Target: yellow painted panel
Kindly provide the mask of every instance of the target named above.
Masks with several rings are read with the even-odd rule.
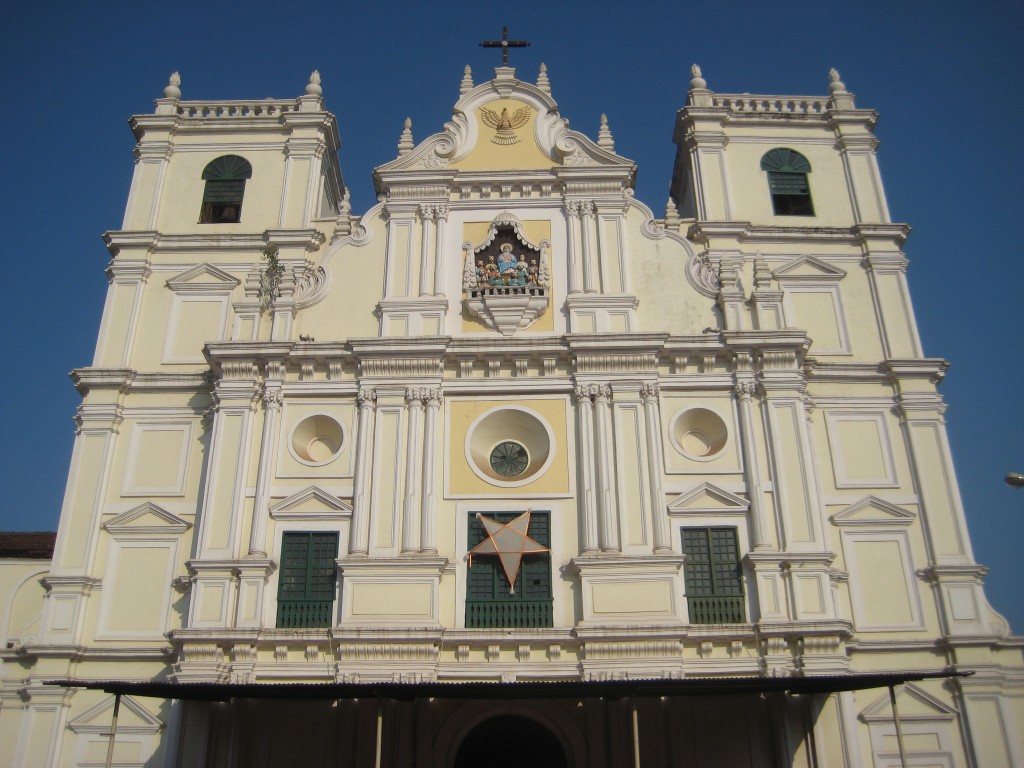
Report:
[[[615,410],[616,422],[616,455],[620,473],[619,477],[620,483],[618,499],[620,516],[623,522],[624,543],[628,545],[641,545],[646,543],[646,523],[642,501],[647,494],[644,489],[642,467],[648,465],[644,456],[645,446],[640,432],[642,421],[637,407],[616,406]]]
[[[112,593],[107,614],[108,628],[113,632],[121,633],[126,632],[154,633],[163,631],[166,618],[163,614],[167,592],[166,576],[168,572],[171,551],[169,547],[141,547],[125,546],[120,549],[113,585],[109,585]]]
[[[523,486],[514,488],[492,485],[479,478],[470,467],[465,452],[466,435],[470,426],[477,417],[496,406],[494,401],[451,401],[448,454],[450,493],[462,495],[499,495],[504,496],[531,495],[541,493],[568,493],[570,488],[567,450],[568,430],[566,414],[566,399],[527,399],[508,399],[503,404],[521,406],[535,412],[543,418],[551,428],[554,439],[552,448],[554,456],[548,470],[534,481]]]
[[[627,582],[600,582],[592,584],[592,599],[594,614],[603,614],[672,613],[672,584],[667,580],[640,580]]]
[[[810,503],[801,465],[798,419],[802,418],[793,403],[771,404],[774,418],[774,448],[777,466],[780,470],[779,484],[784,492],[782,506],[786,536],[789,542],[804,542],[813,540]]]
[[[805,328],[812,340],[812,351],[837,350],[843,347],[838,325],[836,308],[832,293],[823,291],[821,292],[794,292],[790,294],[790,299],[796,315],[795,323],[798,327]]]
[[[885,541],[860,541],[852,542],[857,568],[851,572],[851,579],[856,579],[858,597],[863,618],[868,625],[908,624],[914,620],[904,567],[904,555],[898,541]]]
[[[539,147],[535,138],[535,127],[538,116],[536,108],[522,101],[513,99],[496,99],[481,105],[469,118],[477,122],[478,136],[476,145],[466,156],[451,164],[452,167],[462,171],[547,169],[560,164],[548,157]],[[483,119],[483,110],[489,110],[500,116],[505,108],[512,119],[524,107],[530,111],[528,122],[513,131],[519,141],[512,144],[495,143],[496,129],[487,125]]]
[[[211,512],[209,520],[206,546],[212,549],[226,549],[230,542],[232,515],[234,505],[235,477],[239,462],[239,455],[242,450],[241,437],[244,425],[244,416],[225,413],[218,442],[217,465],[215,469],[213,496],[213,502],[208,508]]]
[[[141,431],[137,449],[138,454],[135,466],[134,485],[144,488],[165,489],[174,489],[178,483],[178,472],[183,460],[183,456],[185,432],[178,430],[159,430],[149,429]]]
[[[402,468],[404,463],[400,453],[403,443],[399,432],[402,420],[400,410],[380,408],[377,414],[375,443],[377,447],[376,475],[377,481],[373,489],[372,510],[376,547],[388,548],[394,546],[394,536],[396,504],[402,497]]]
[[[183,301],[179,303],[176,326],[169,331],[173,334],[173,342],[169,351],[173,358],[194,358],[202,361],[202,348],[206,342],[220,340],[222,336],[222,320],[224,308],[224,302],[219,299],[211,301]]]
[[[414,616],[431,617],[431,584],[388,583],[365,583],[357,582],[350,585],[352,591],[352,612],[354,616]]]
[[[201,592],[201,600],[199,610],[199,620],[203,622],[212,622],[220,620],[222,610],[225,588],[222,584],[218,584],[204,586]]]
[[[847,480],[860,481],[876,480],[886,482],[888,473],[882,453],[882,445],[878,430],[878,422],[873,420],[852,420],[844,419],[835,423],[843,453],[843,461]]]

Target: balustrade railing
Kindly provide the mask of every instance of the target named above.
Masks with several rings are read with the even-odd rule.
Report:
[[[745,600],[743,594],[733,596],[691,596],[687,598],[690,622],[694,624],[720,624],[741,623],[745,622],[744,607]]]
[[[543,600],[507,602],[503,601],[466,601],[466,628],[514,628],[553,627],[552,600]]]
[[[325,628],[332,626],[334,600],[280,600],[278,605],[277,628]]]
[[[825,97],[752,96],[748,95],[714,94],[711,101],[715,107],[726,108],[734,112],[750,114],[779,114],[820,115],[827,111],[829,99]]]
[[[227,118],[277,117],[286,112],[298,112],[298,106],[294,100],[267,100],[263,101],[228,101],[206,102],[187,101],[178,103],[178,115],[187,118]]]

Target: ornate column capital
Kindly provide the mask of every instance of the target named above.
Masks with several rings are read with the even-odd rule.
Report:
[[[356,397],[359,408],[366,408],[371,410],[375,408],[377,396],[375,388],[359,388]]]
[[[425,405],[429,408],[439,408],[443,401],[443,391],[439,388],[426,388],[423,390],[423,400]]]
[[[735,393],[739,399],[748,400],[752,398],[756,394],[757,388],[757,382],[753,379],[739,379],[735,385]]]
[[[406,389],[405,399],[408,406],[421,408],[426,394],[428,390],[420,387],[411,387]]]
[[[447,220],[449,213],[449,206],[446,204],[436,204],[432,206],[435,220]]]
[[[650,383],[645,383],[641,386],[640,395],[641,399],[644,403],[655,402],[658,400],[660,393],[660,387],[658,383],[654,382],[648,382]]]
[[[261,400],[265,409],[280,409],[283,403],[283,392],[280,384],[265,384],[262,386]]]

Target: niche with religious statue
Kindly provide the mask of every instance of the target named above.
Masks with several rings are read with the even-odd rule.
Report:
[[[482,243],[464,243],[465,261],[463,284],[466,312],[487,327],[508,336],[529,326],[547,310],[549,302],[550,272],[548,261],[548,241],[543,240],[535,244],[524,235],[521,222],[509,213],[494,219]]]

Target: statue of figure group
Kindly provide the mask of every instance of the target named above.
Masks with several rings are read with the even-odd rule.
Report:
[[[539,272],[536,259],[531,260],[528,264],[524,256],[514,254],[512,244],[506,243],[501,246],[497,259],[491,256],[486,264],[481,260],[476,261],[476,276],[479,288],[498,287],[523,287],[537,284]]]

